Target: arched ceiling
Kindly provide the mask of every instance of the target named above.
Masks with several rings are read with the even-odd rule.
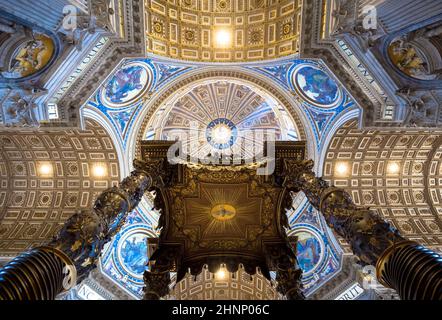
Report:
[[[237,80],[213,79],[199,82],[186,90],[186,92],[177,94],[167,104],[164,111],[157,114],[144,136],[161,140],[173,140],[178,139],[183,142],[184,152],[196,156],[205,157],[208,153],[219,152],[230,152],[239,158],[248,159],[254,156],[251,146],[262,150],[264,140],[298,140],[299,133],[293,121],[283,107],[278,104],[274,98],[257,89]]]
[[[230,122],[250,123],[252,128],[263,127],[276,129],[282,137],[289,131],[282,122],[277,110],[264,107],[269,100],[261,93],[232,81],[224,87],[216,82],[198,84],[170,104],[159,125],[145,126],[163,105],[172,94],[203,74],[183,79],[176,87],[172,79],[205,65],[196,63],[186,65],[177,60],[191,60],[201,62],[238,62],[263,61],[261,65],[246,64],[234,72],[226,71],[221,63],[209,76],[250,78],[250,69],[267,90],[278,83],[275,95],[295,118],[292,102],[297,101],[308,122],[303,120],[314,134],[314,138],[304,134],[305,128],[299,127],[299,138],[312,140],[320,155],[330,140],[321,169],[325,178],[349,191],[357,204],[370,206],[393,224],[406,236],[442,252],[442,195],[440,188],[442,169],[442,132],[412,131],[391,132],[372,130],[360,131],[355,121],[348,122],[329,139],[335,119],[355,109],[349,95],[342,93],[321,73],[301,64],[313,62],[308,60],[278,63],[283,60],[278,58],[302,51],[303,57],[316,59],[319,55],[366,110],[366,124],[391,125],[390,121],[380,121],[376,93],[365,85],[361,75],[370,75],[365,68],[356,73],[337,49],[323,49],[327,42],[314,38],[326,32],[319,21],[331,21],[324,11],[334,12],[319,1],[284,0],[136,0],[127,2],[117,12],[126,18],[120,25],[127,39],[107,40],[92,49],[87,58],[93,62],[88,69],[82,61],[83,74],[75,84],[51,79],[70,92],[62,92],[63,100],[60,104],[60,119],[76,125],[80,119],[74,111],[89,97],[101,81],[123,58],[137,56],[146,48],[148,53],[168,58],[155,64],[154,70],[138,80],[147,82],[135,99],[115,96],[117,100],[113,105],[107,105],[98,99],[89,104],[104,114],[115,128],[124,150],[131,158],[133,149],[127,147],[128,140],[137,140],[150,130],[156,138],[167,138],[181,124],[196,117],[188,115],[195,110],[204,111],[207,116],[196,121],[206,127],[221,117],[214,110],[222,110],[222,103],[244,90],[244,96],[238,98],[238,109],[244,112]],[[87,121],[88,131],[42,132],[0,132],[0,254],[13,255],[29,246],[38,245],[47,240],[76,209],[90,207],[97,193],[119,181],[118,160],[110,138],[98,124]],[[152,215],[134,212],[120,235],[124,241],[112,243],[108,251],[121,255],[131,236],[140,234],[154,236]],[[109,164],[110,177],[96,179],[90,174],[96,162]],[[294,219],[290,224],[304,228],[304,224],[314,225],[315,216],[308,207],[298,220]],[[53,165],[53,176],[39,177],[38,168],[47,161]],[[219,30],[231,35],[231,42],[226,46],[217,45],[216,40]],[[136,120],[142,114],[146,122],[132,135]],[[303,47],[299,49],[301,10],[303,10]],[[118,275],[118,283],[124,287],[126,279],[109,268],[110,276]],[[119,88],[124,96],[126,88],[139,89],[128,81]],[[154,103],[144,104],[156,90],[161,92]],[[281,99],[280,91],[293,92],[294,99]],[[250,100],[256,105],[257,116],[248,109]],[[317,275],[318,267],[306,263],[304,268],[317,270],[311,273]],[[47,16],[47,8],[30,14]],[[58,70],[79,64],[68,61]],[[319,80],[312,88],[307,78]],[[79,77],[77,68],[69,79]],[[341,240],[342,247],[349,253],[349,247]],[[145,106],[150,108],[145,115],[140,111]],[[203,92],[215,92],[206,99]],[[379,68],[377,64],[370,63],[374,69]],[[135,266],[127,260],[130,269]],[[98,53],[95,61],[92,52]],[[319,249],[323,243],[316,241]],[[319,284],[313,281],[312,288]]]
[[[147,52],[178,59],[208,62],[241,62],[273,59],[298,52],[300,29],[301,0],[175,0],[171,1],[163,0],[146,0],[145,5],[146,29],[146,38]],[[225,37],[225,43],[219,43],[220,35]]]
[[[28,248],[41,245],[49,240],[61,227],[66,219],[80,209],[90,209],[97,195],[107,188],[116,185],[120,180],[118,159],[113,142],[106,131],[96,121],[86,120],[86,130],[44,131],[39,130],[5,131],[0,131],[0,256],[13,256]]]
[[[442,169],[441,131],[398,131],[394,132],[374,130],[366,131],[357,129],[357,121],[353,120],[344,124],[335,134],[332,138],[325,156],[323,172],[323,177],[338,187],[345,188],[350,194],[357,205],[368,206],[377,212],[401,232],[404,236],[427,246],[437,251],[442,251],[442,198],[440,188]],[[348,245],[341,239],[340,241],[346,252],[350,252]]]

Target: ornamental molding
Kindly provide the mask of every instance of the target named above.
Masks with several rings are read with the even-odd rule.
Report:
[[[77,81],[71,86],[58,103],[59,113],[59,121],[53,121],[44,124],[44,127],[77,127],[81,126],[81,108],[94,93],[98,89],[96,84],[101,84],[121,62],[124,58],[144,56],[145,52],[143,29],[144,31],[143,0],[124,0],[120,2],[123,4],[124,22],[124,38],[109,37],[109,41],[105,44],[105,48],[94,57],[94,60],[88,67]]]
[[[324,12],[323,0],[305,1],[303,8],[300,53],[301,58],[321,58],[326,65],[343,85],[359,106],[362,107],[360,126],[364,127],[377,126],[386,126],[390,124],[383,122],[378,122],[380,111],[381,103],[372,93],[365,80],[354,70],[352,66],[341,53],[335,39],[322,39],[321,34],[323,25],[322,16]]]

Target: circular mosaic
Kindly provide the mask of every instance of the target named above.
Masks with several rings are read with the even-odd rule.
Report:
[[[135,229],[128,233],[123,236],[118,245],[118,260],[124,271],[128,273],[135,278],[142,279],[143,274],[146,269],[146,265],[148,261],[147,250],[147,239],[150,235],[142,230]]]
[[[435,75],[431,73],[428,60],[427,62],[425,53],[421,51],[418,47],[411,43],[399,39],[391,43],[388,48],[388,54],[391,61],[401,72],[413,78],[421,80],[433,80],[435,77]]]
[[[303,65],[297,68],[293,74],[293,82],[297,91],[305,100],[321,107],[331,107],[337,105],[341,97],[341,91],[335,81],[332,80],[326,73],[316,66],[308,65]]]
[[[295,233],[298,238],[297,245],[297,257],[300,268],[302,269],[304,273],[309,273],[313,271],[317,267],[321,260],[322,254],[323,249],[320,241],[313,233],[303,230]]]
[[[34,35],[34,39],[26,41],[19,45],[12,55],[7,71],[1,73],[5,78],[14,79],[19,79],[31,76],[44,69],[48,66],[55,54],[55,45],[53,40],[47,36],[42,34]]]
[[[229,148],[233,146],[236,141],[238,135],[238,131],[236,127],[233,122],[225,118],[219,118],[210,122],[206,130],[206,138],[208,143],[215,148],[220,150]]]
[[[132,103],[142,96],[151,86],[153,77],[153,73],[151,68],[145,64],[140,62],[133,62],[125,64],[120,70],[118,70],[103,89],[101,94],[103,102],[108,106],[113,107],[119,107],[126,106]]]

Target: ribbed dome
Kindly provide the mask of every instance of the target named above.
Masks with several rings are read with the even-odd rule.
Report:
[[[237,81],[226,81],[213,79],[188,89],[186,93],[175,97],[165,111],[166,115],[162,114],[161,121],[155,122],[151,128],[155,133],[155,138],[163,140],[182,140],[184,153],[200,158],[216,153],[234,154],[235,158],[249,159],[254,155],[251,146],[254,141],[257,149],[261,149],[265,140],[297,140],[298,134],[293,122],[285,111],[273,98],[262,93]]]

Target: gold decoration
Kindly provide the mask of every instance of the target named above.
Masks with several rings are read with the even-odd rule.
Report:
[[[413,44],[400,40],[396,41],[392,42],[388,48],[388,53],[393,64],[405,74],[414,78],[421,79],[426,79],[429,74],[429,67],[425,60],[423,55],[419,51]]]
[[[284,188],[270,177],[257,175],[258,164],[248,165],[213,166],[181,163],[169,168],[171,179],[156,190],[156,209],[162,209],[158,227],[161,231],[158,242],[158,247],[151,257],[151,268],[146,273],[146,291],[154,291],[146,298],[155,299],[164,295],[168,290],[167,276],[161,286],[154,288],[157,283],[150,280],[156,273],[166,271],[177,271],[177,283],[183,278],[189,269],[192,275],[198,275],[206,263],[209,270],[218,270],[220,263],[224,263],[228,272],[236,272],[239,264],[243,264],[247,273],[254,274],[259,266],[266,278],[270,280],[270,270],[276,270],[281,284],[278,290],[290,299],[302,298],[299,281],[301,272],[297,265],[293,244],[287,237],[284,228],[289,227],[284,208],[287,203],[288,194]],[[276,145],[276,156],[295,159],[304,154],[305,143],[277,143]],[[164,153],[159,149],[166,147],[166,143],[142,141],[142,154],[147,164]]]
[[[283,35],[288,35],[291,31],[291,23],[287,23],[283,25]]]
[[[219,221],[225,221],[233,219],[236,215],[236,210],[233,206],[226,204],[221,204],[213,207],[210,213],[213,218]]]
[[[160,20],[164,22],[163,29],[147,30],[145,34],[146,40],[147,52],[178,59],[197,61],[234,62],[267,60],[298,53],[297,43],[300,35],[291,31],[289,25],[287,33],[281,32],[281,26],[295,16],[299,14],[302,9],[295,0],[278,0],[266,3],[265,1],[245,0],[240,2],[228,0],[189,0],[177,1],[157,0],[155,1],[145,1],[145,10],[146,18],[151,21],[156,21]],[[230,35],[229,45],[218,46],[216,41],[219,30],[227,30]],[[184,30],[193,29],[194,36]],[[257,30],[261,31],[250,34],[250,30]]]
[[[220,11],[223,11],[227,9],[229,7],[230,3],[225,0],[219,0],[218,4],[218,8],[222,10]]]
[[[38,35],[34,35],[34,40],[26,41],[13,56],[11,65],[8,70],[13,76],[13,78],[20,78],[29,76],[41,70],[46,66],[47,66],[54,54],[55,50],[55,46],[53,41],[50,37],[40,34]]]
[[[185,32],[185,39],[188,41],[194,41],[195,39],[195,35],[194,31],[188,30],[186,31]]]
[[[163,33],[163,24],[161,22],[157,21],[155,22],[154,23],[154,28],[153,28],[156,33]]]

